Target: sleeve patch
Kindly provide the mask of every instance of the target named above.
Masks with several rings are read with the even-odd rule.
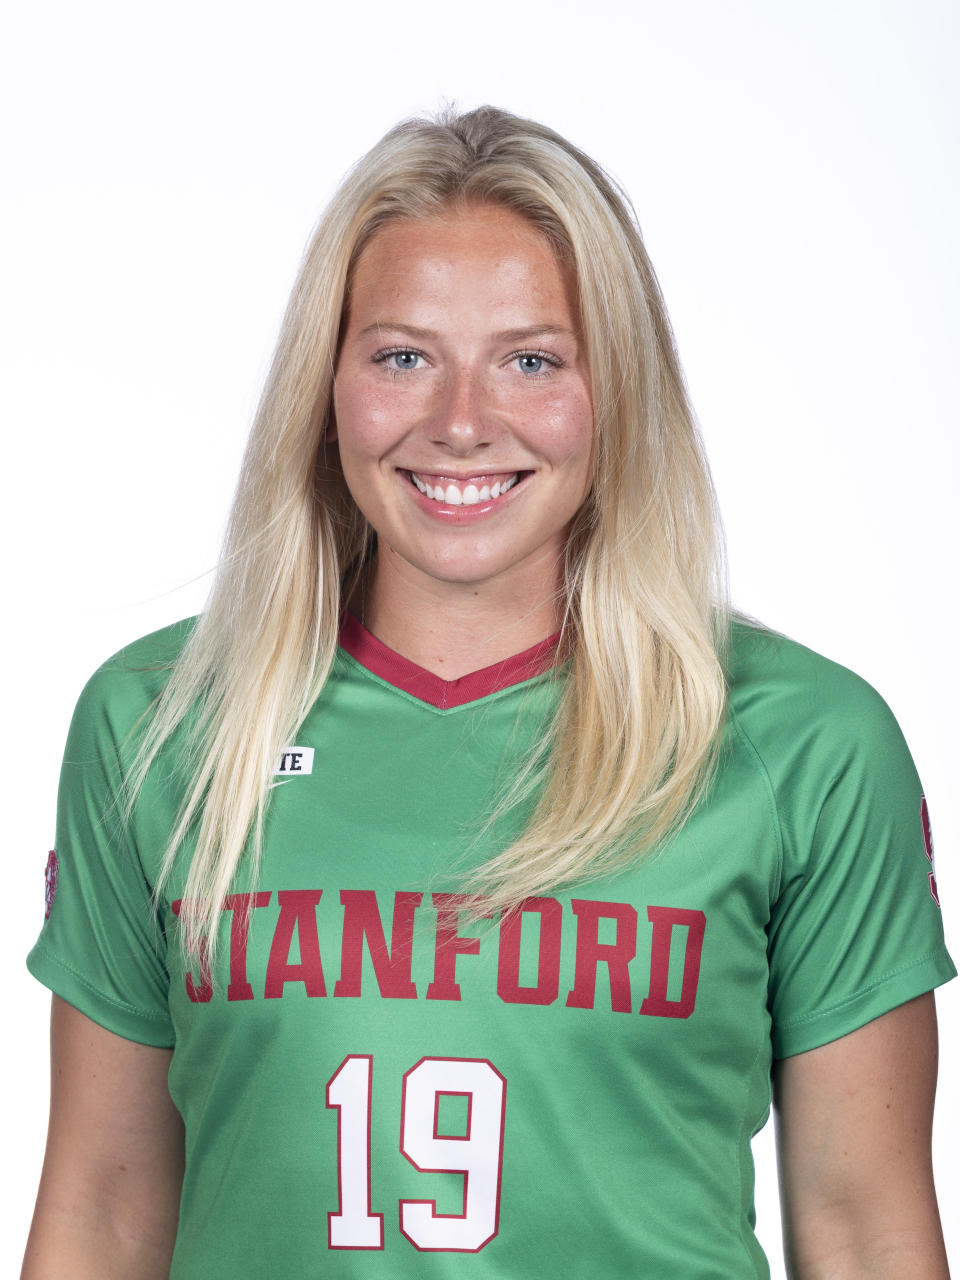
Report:
[[[928,880],[931,895],[939,908],[940,904],[936,877],[934,850],[928,806],[925,797],[922,797],[920,811],[925,855],[930,864],[930,870],[928,874]]]
[[[55,850],[50,850],[45,871],[45,919],[49,918],[53,907],[56,894],[59,876],[59,862]]]

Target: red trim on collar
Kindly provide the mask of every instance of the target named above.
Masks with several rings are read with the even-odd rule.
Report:
[[[341,647],[366,669],[395,687],[437,708],[446,709],[460,706],[540,675],[554,666],[561,633],[557,633],[520,653],[485,668],[448,681],[419,666],[387,647],[363,626],[351,612],[344,611],[339,638]]]

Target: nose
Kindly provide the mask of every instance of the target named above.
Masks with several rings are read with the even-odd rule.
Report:
[[[485,385],[485,378],[472,369],[461,367],[451,370],[443,382],[433,409],[430,434],[433,442],[447,448],[456,456],[466,456],[489,444],[495,429],[489,401],[489,390]]]

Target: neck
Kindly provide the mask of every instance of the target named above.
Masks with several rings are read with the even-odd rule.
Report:
[[[496,663],[532,647],[561,628],[563,609],[560,569],[554,561],[526,569],[524,582],[492,581],[473,583],[450,583],[431,578],[416,571],[388,548],[385,557],[380,552],[366,580],[350,602],[352,611],[381,642],[415,664],[446,680],[453,680]],[[523,601],[522,607],[511,606],[513,601]]]

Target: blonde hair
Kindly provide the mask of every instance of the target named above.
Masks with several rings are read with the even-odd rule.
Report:
[[[185,722],[192,780],[163,860],[158,894],[184,845],[195,840],[181,914],[186,949],[213,957],[221,906],[243,858],[256,877],[268,789],[274,763],[325,685],[335,656],[346,574],[366,556],[373,535],[346,488],[334,448],[323,444],[331,403],[338,338],[352,267],[365,244],[391,219],[432,217],[458,204],[501,204],[531,220],[575,273],[594,398],[596,443],[593,487],[570,532],[564,568],[565,626],[571,660],[551,730],[497,810],[534,798],[532,815],[514,842],[470,876],[468,886],[494,910],[612,868],[658,846],[687,816],[705,788],[725,709],[723,649],[727,623],[721,541],[714,493],[661,294],[627,197],[593,160],[545,126],[490,107],[399,123],[362,159],[346,178],[313,234],[294,288],[246,452],[222,558],[206,610],[198,620],[150,718],[129,782],[131,806],[159,750]]]

